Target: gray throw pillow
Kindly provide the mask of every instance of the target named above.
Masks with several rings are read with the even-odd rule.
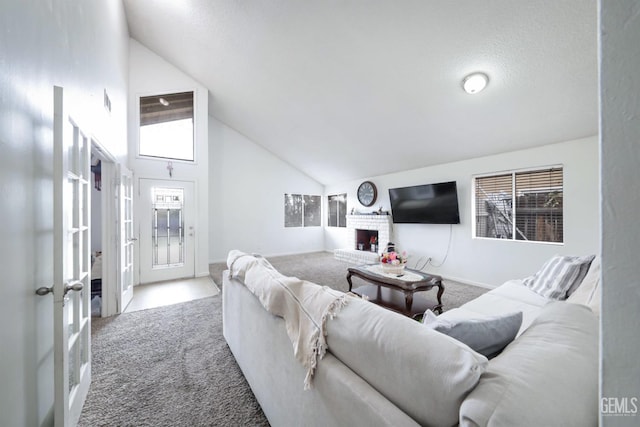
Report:
[[[423,318],[423,322],[427,327],[447,335],[467,345],[477,352],[489,358],[497,356],[508,344],[514,340],[522,324],[522,312],[518,312],[501,316],[482,319],[455,321],[451,321],[439,318],[428,309]]]
[[[565,300],[580,284],[584,278],[588,270],[591,263],[595,256],[591,255],[582,257],[574,256],[564,256],[556,255],[547,261],[537,273],[523,280],[523,284],[528,287],[533,291],[549,299],[560,300]]]

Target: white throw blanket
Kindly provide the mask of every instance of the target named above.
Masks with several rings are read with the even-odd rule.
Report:
[[[294,355],[307,370],[304,385],[305,390],[309,389],[317,363],[325,355],[327,348],[325,327],[327,318],[333,318],[346,303],[346,294],[335,290],[293,277],[287,277],[278,272],[267,260],[258,255],[250,255],[233,249],[228,256],[227,263],[231,277],[241,279],[247,287],[260,301],[267,311],[284,319],[287,333],[293,345]]]

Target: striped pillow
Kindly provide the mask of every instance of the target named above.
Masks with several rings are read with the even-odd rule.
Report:
[[[581,257],[571,256],[562,256],[556,255],[546,262],[541,269],[534,275],[523,280],[524,285],[529,287],[533,291],[549,299],[562,300],[566,299],[570,291],[575,289],[585,277],[591,263],[595,256],[593,255]]]

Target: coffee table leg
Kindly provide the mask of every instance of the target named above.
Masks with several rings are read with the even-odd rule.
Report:
[[[438,314],[442,314],[443,310],[442,302],[441,298],[444,292],[444,284],[440,281],[437,285],[438,287],[438,291],[437,296],[438,306],[434,309],[438,311]]]
[[[411,313],[411,309],[413,300],[413,292],[408,293],[407,291],[405,294],[405,302],[407,313]]]
[[[352,282],[351,278],[352,274],[353,273],[349,272],[346,277],[346,279],[348,282],[349,286],[348,291],[351,292],[352,290]]]

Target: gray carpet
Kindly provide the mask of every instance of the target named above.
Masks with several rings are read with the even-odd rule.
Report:
[[[125,314],[111,318],[94,320],[92,326],[92,384],[79,422],[79,426],[269,426],[268,422],[235,361],[222,335],[221,297],[219,295],[190,302]]]
[[[80,426],[268,426],[266,419],[224,340],[222,333],[221,295],[164,307],[123,314],[110,318],[92,320],[92,384],[79,422]],[[341,290],[347,290],[346,269],[350,264],[335,260],[331,253],[310,254],[269,258],[274,266],[286,275],[295,276]],[[483,293],[485,289],[447,282],[443,302],[446,309],[451,309]],[[212,264],[209,269],[216,283],[221,284],[221,273],[227,267],[223,264]]]
[[[347,268],[354,265],[343,261],[336,260],[332,253],[324,252],[316,253],[271,257],[267,258],[277,270],[288,276],[293,276],[316,283],[328,286],[334,289],[346,292],[349,288],[346,280]],[[451,281],[444,279],[445,289],[442,299],[444,311],[457,307],[485,293],[487,289]],[[215,263],[210,265],[210,273],[217,285],[221,288],[222,280],[222,272],[227,269],[226,263]],[[367,282],[362,282],[357,278],[353,278],[354,288]],[[434,294],[429,298],[435,298]],[[427,292],[434,293],[436,290]]]

